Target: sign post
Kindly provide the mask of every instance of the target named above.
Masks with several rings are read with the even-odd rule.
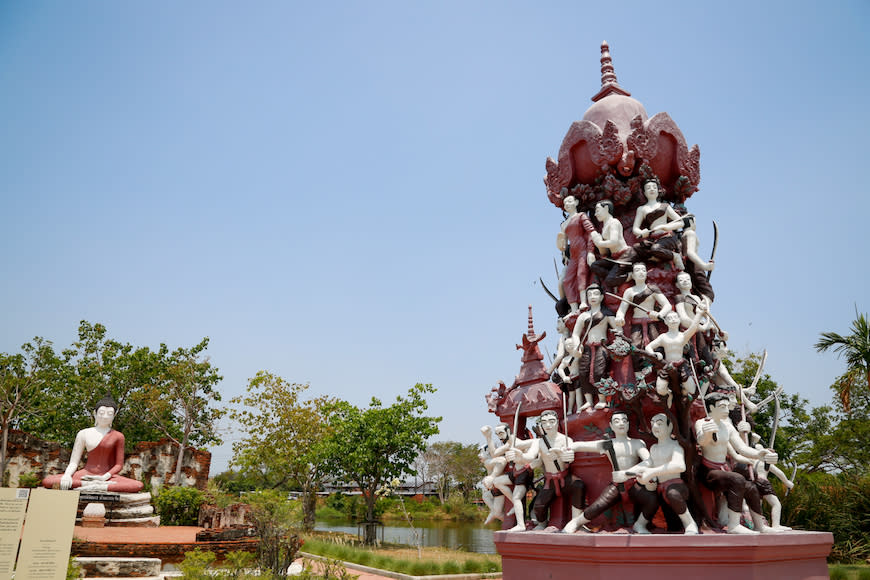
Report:
[[[31,491],[21,542],[21,547],[16,570],[16,578],[25,578],[29,580],[65,580],[74,529],[79,495],[78,491],[37,488]]]

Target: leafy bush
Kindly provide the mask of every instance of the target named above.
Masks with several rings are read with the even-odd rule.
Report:
[[[249,552],[239,551],[233,551],[226,554],[224,567],[228,570],[230,578],[237,579],[246,578],[245,571],[255,566],[255,555]]]
[[[339,512],[344,512],[346,508],[346,498],[345,494],[339,492],[330,494],[326,499],[326,506],[335,510]]]
[[[202,551],[198,549],[197,550],[186,552],[184,560],[179,564],[179,568],[183,574],[182,578],[185,580],[211,580],[213,577],[208,570],[216,558],[215,554],[209,551]]]
[[[474,521],[480,518],[480,509],[475,505],[466,501],[464,497],[460,494],[452,494],[443,505],[444,511],[452,515],[454,519],[465,521]]]
[[[340,561],[327,559],[316,564],[318,571],[315,572],[311,564],[306,562],[302,573],[294,577],[297,580],[316,580],[320,579],[331,580],[356,580],[360,576],[351,573],[348,569],[346,569]]]
[[[68,561],[68,565],[66,573],[65,580],[77,580],[83,576],[83,571],[81,567],[74,556],[71,556]]]
[[[218,482],[216,482],[214,478],[209,478],[204,496],[205,503],[217,506],[220,510],[240,501],[236,493],[229,493],[222,488]]]
[[[828,531],[834,535],[834,544],[828,560],[834,562],[857,562],[870,558],[870,476],[857,476],[845,473],[835,474],[815,473],[801,476],[795,487],[788,496],[780,495],[783,500],[783,523],[798,529]]]
[[[260,569],[270,571],[279,578],[284,577],[283,573],[294,560],[303,542],[295,532],[298,527],[293,502],[287,501],[282,492],[262,492],[249,493],[245,498],[252,506],[252,518],[257,535],[260,540],[257,557]]]
[[[362,521],[365,519],[366,509],[365,501],[363,497],[359,495],[348,495],[336,493],[329,496],[326,502],[326,507],[339,513],[349,520],[356,521]],[[374,513],[375,519],[379,519],[384,513],[391,501],[390,499],[380,498],[375,503]]]
[[[20,473],[18,480],[18,488],[34,488],[38,487],[41,483],[41,479],[34,473]]]
[[[204,503],[205,498],[203,493],[195,488],[175,486],[163,488],[154,500],[155,509],[160,517],[162,525],[191,526],[197,525],[200,506]]]
[[[214,567],[215,556],[213,552],[197,550],[185,553],[185,558],[179,565],[184,580],[273,580],[274,576],[269,572],[261,572],[249,569],[254,562],[254,556],[246,552],[229,552],[226,556],[226,561],[224,565],[219,567]]]

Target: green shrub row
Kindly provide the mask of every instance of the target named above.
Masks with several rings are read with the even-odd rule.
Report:
[[[870,580],[870,567],[865,566],[843,565],[836,564],[829,566],[829,578],[832,580]]]
[[[258,567],[253,554],[242,552],[230,552],[222,565],[215,565],[215,554],[207,551],[196,550],[191,552],[186,552],[184,561],[179,564],[183,580],[281,580],[288,576],[283,573],[277,574],[271,570]],[[293,576],[294,580],[355,580],[358,576],[349,573],[339,562],[328,560],[319,564],[316,570],[309,566],[305,566],[300,574]]]
[[[379,569],[392,571],[416,576],[469,573],[485,573],[501,571],[501,565],[500,558],[494,555],[482,557],[478,555],[471,557],[456,556],[461,559],[442,562],[424,559],[413,559],[397,558],[369,549],[344,543],[338,543],[312,539],[306,539],[304,550],[309,553],[346,562],[350,562]]]

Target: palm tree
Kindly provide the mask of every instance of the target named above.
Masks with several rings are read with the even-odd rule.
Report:
[[[848,367],[847,372],[836,380],[835,384],[845,411],[849,412],[852,389],[858,388],[866,383],[866,387],[870,390],[870,324],[866,314],[859,314],[856,306],[856,318],[852,323],[851,333],[845,336],[832,332],[821,333],[821,338],[815,345],[817,352],[825,352],[831,349],[839,356],[844,356]]]

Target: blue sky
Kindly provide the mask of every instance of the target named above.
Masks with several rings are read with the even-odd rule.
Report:
[[[738,353],[768,349],[767,371],[787,389],[822,405],[830,400],[829,384],[845,369],[842,362],[811,347],[823,330],[847,331],[857,309],[867,312],[866,230],[870,203],[864,151],[870,124],[866,103],[870,72],[869,5],[866,1],[685,3],[491,2],[28,2],[0,1],[0,186],[5,218],[0,238],[6,259],[5,283],[0,286],[0,351],[13,352],[35,335],[69,346],[81,319],[106,324],[112,337],[138,345],[191,346],[208,335],[212,362],[222,371],[224,401],[240,392],[260,368],[364,406],[373,394],[388,401],[418,381],[438,387],[429,411],[444,417],[439,438],[478,443],[480,426],[491,421],[483,397],[500,378],[509,384],[519,368],[519,343],[530,303],[552,353],[555,313],[536,280],[552,281],[560,214],[545,198],[544,160],[556,154],[569,125],[582,117],[600,86],[599,43],[608,40],[619,82],[653,114],[666,110],[701,153],[701,188],[686,205],[698,218],[703,253],[709,252],[712,218],[720,227],[714,311]],[[225,469],[236,432],[225,424],[227,445],[214,450],[213,472]]]

